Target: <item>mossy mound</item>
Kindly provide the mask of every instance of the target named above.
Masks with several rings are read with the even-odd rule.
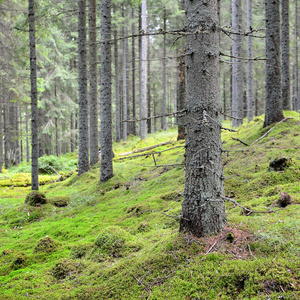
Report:
[[[51,204],[57,207],[64,207],[68,206],[68,205],[70,202],[70,198],[66,196],[59,196],[55,197],[48,201],[51,203]]]
[[[50,273],[52,276],[59,280],[66,278],[67,276],[71,276],[73,274],[77,274],[81,271],[82,271],[84,267],[82,263],[66,259],[64,259],[58,262],[51,268]]]
[[[45,204],[47,203],[47,200],[45,194],[41,192],[37,191],[32,191],[26,196],[25,203],[31,206],[33,206]]]
[[[45,253],[50,253],[56,251],[58,245],[57,244],[51,237],[47,236],[45,237],[40,239],[34,249],[34,253],[40,252]]]
[[[88,244],[84,244],[80,245],[75,245],[71,250],[71,251],[70,257],[73,259],[79,259],[84,258],[88,251],[92,246],[91,244],[87,245]]]

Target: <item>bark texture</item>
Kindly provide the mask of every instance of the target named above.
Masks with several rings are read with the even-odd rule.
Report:
[[[232,83],[233,87],[232,98],[232,116],[234,117],[232,121],[232,125],[236,127],[242,124],[243,112],[243,76],[242,61],[237,58],[233,58],[232,61],[233,65],[232,66],[232,77],[233,75]],[[233,32],[242,32],[242,7],[241,0],[232,0],[232,28]],[[235,57],[242,57],[242,35],[234,35],[232,46],[232,55]]]
[[[163,116],[162,119],[161,129],[166,130],[167,126],[167,120],[165,115],[166,113],[166,108],[167,106],[166,101],[167,103],[166,97],[167,89],[166,82],[167,84],[166,73],[166,34],[164,34],[163,37],[163,93],[162,112]],[[163,13],[163,27],[164,33],[166,30],[166,8],[164,8]]]
[[[299,91],[298,72],[298,0],[294,0],[294,6],[295,24],[294,28],[295,44],[295,60],[294,79],[294,100],[293,107],[296,112],[299,108]]]
[[[266,0],[265,4],[266,16],[266,97],[265,116],[264,127],[265,127],[273,123],[278,122],[284,118],[282,110],[281,70],[280,55],[280,25],[279,0]]]
[[[129,119],[128,112],[128,89],[127,84],[128,86],[127,79],[127,67],[128,47],[128,39],[126,38],[124,39],[123,40],[123,63],[122,67],[123,81],[123,119],[125,120]],[[123,130],[122,137],[124,142],[128,141],[127,140],[128,127],[128,123],[127,122],[123,122]],[[124,26],[123,29],[123,36],[127,36],[128,32],[126,26]]]
[[[249,60],[248,61],[248,82],[247,89],[248,93],[247,94],[247,116],[248,122],[252,121],[253,117],[253,69],[252,52],[253,48],[252,37],[249,35],[247,38],[247,56]],[[251,32],[252,26],[252,0],[247,0],[247,31]]]
[[[291,110],[290,89],[290,54],[289,21],[289,0],[281,0],[282,27],[282,38],[281,42],[282,54],[282,97],[283,109],[286,110]]]
[[[118,47],[117,34],[117,30],[115,30],[114,33],[114,40],[115,38],[114,45],[114,59],[115,83],[115,105],[116,109],[115,113],[116,121],[116,142],[120,142],[121,138],[121,120],[120,101],[119,82],[119,71],[118,52]]]
[[[87,68],[86,33],[86,0],[78,0],[78,59],[79,93],[79,101],[78,99],[79,107],[79,153],[78,172],[78,176],[90,169],[89,162],[89,143],[88,120],[88,112],[87,89]]]
[[[89,0],[89,99],[90,119],[89,117],[90,125],[90,139],[89,137],[90,145],[90,165],[96,164],[99,160],[99,152],[98,129],[98,103],[97,105],[98,98],[98,92],[97,88],[98,83],[97,76],[97,52],[96,29],[96,0]]]
[[[188,32],[193,32],[201,29],[206,32],[187,36],[186,52],[193,54],[186,57],[187,77],[187,93],[186,104],[187,114],[186,161],[186,170],[184,200],[182,206],[182,218],[180,224],[180,231],[189,232],[199,237],[204,235],[218,233],[226,223],[226,218],[224,200],[220,197],[224,195],[222,161],[221,152],[222,147],[219,114],[220,109],[219,104],[219,33],[217,29],[219,25],[217,0],[202,0],[196,1],[186,0],[186,19],[185,26]]]
[[[132,114],[133,120],[136,119],[136,67],[135,56],[136,58],[135,51],[135,38],[133,35],[132,40]],[[136,126],[136,122],[132,122],[132,133],[133,135],[137,135]],[[132,22],[132,35],[135,34],[135,26],[134,22]],[[136,19],[135,18],[134,9],[132,9],[132,16],[131,14],[132,20]]]
[[[140,107],[140,119],[148,117],[147,116],[147,36],[142,36],[141,51],[141,84]],[[145,32],[147,31],[147,2],[148,1],[144,0],[142,1],[141,10],[141,21],[142,31]],[[147,124],[146,120],[144,120],[140,122],[140,135],[142,140],[147,138]]]
[[[110,179],[113,175],[113,165],[112,161],[113,157],[112,142],[112,124],[111,101],[111,47],[110,43],[111,35],[111,0],[103,0],[100,7],[101,11],[101,82],[101,99],[100,103],[101,115],[101,136],[100,140],[101,146],[101,155],[100,176],[100,180],[104,182]]]
[[[30,54],[30,68],[31,90],[31,143],[32,147],[31,156],[31,190],[39,190],[38,175],[38,126],[37,121],[38,123],[37,106],[37,79],[36,56],[35,31],[35,21],[34,0],[29,0],[29,32]]]

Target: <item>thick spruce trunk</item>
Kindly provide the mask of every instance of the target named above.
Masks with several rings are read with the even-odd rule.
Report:
[[[119,81],[119,70],[118,51],[117,31],[118,30],[114,30],[114,40],[115,38],[114,45],[114,61],[115,81],[115,105],[116,129],[116,142],[120,142],[121,138],[121,120],[120,101]]]
[[[133,35],[132,40],[132,110],[133,120],[137,119],[136,118],[136,67],[135,56],[136,58],[135,51],[135,38]],[[132,122],[132,133],[133,135],[137,135],[136,126],[136,122]],[[132,35],[135,34],[135,26],[134,22],[132,22]],[[133,21],[135,18],[134,9],[132,9],[132,14],[131,16]]]
[[[78,60],[79,100],[78,99],[79,107],[79,151],[78,172],[78,176],[90,169],[89,160],[89,144],[88,121],[88,112],[87,89],[87,62],[86,39],[86,0],[78,0]]]
[[[166,71],[166,34],[164,34],[163,37],[163,93],[162,110],[162,114],[164,115],[162,118],[161,129],[166,130],[167,126],[167,122],[165,114],[166,114],[166,110],[167,104],[166,105],[167,100],[166,99],[167,89],[166,84],[167,86]],[[166,9],[164,6],[163,15],[163,30],[166,31]]]
[[[111,0],[102,0],[100,8],[101,12],[101,76],[100,74],[101,82],[101,99],[100,103],[101,117],[101,139],[100,137],[101,150],[100,180],[104,182],[113,177],[113,165],[112,161],[113,157],[112,142],[112,123],[111,100],[111,46],[110,42],[111,36]]]
[[[122,76],[123,82],[123,119],[125,120],[129,119],[128,112],[128,93],[127,84],[128,86],[127,79],[127,67],[128,47],[128,39],[126,38],[124,39],[123,40],[123,53],[122,68],[122,72],[123,78]],[[128,122],[123,122],[123,128],[122,137],[124,142],[128,141],[127,140],[128,130]],[[123,36],[127,36],[128,33],[125,25],[123,28]]]
[[[38,157],[39,153],[38,144],[38,119],[37,96],[37,79],[36,56],[35,31],[35,19],[34,0],[29,0],[29,32],[30,54],[30,68],[31,90],[31,144],[32,148],[31,153],[31,190],[39,190],[38,175]]]
[[[279,0],[266,0],[265,5],[266,17],[266,87],[266,99],[265,114],[264,127],[281,120],[284,118],[282,110],[282,104],[281,73],[280,50],[280,15],[279,11],[280,9]]]
[[[187,36],[186,52],[193,52],[193,55],[186,56],[187,75],[187,92],[186,105],[187,113],[186,117],[187,123],[186,148],[186,170],[184,200],[182,207],[182,216],[180,224],[180,231],[189,232],[197,236],[209,235],[219,232],[226,223],[226,218],[224,200],[220,197],[224,195],[222,161],[221,124],[219,118],[219,38],[219,33],[217,29],[219,25],[217,0],[200,0],[196,1],[186,0],[186,16],[185,27],[188,32],[195,32],[200,28],[205,32]]]
[[[90,122],[89,131],[90,135],[89,139],[90,145],[90,165],[96,164],[99,160],[99,153],[98,130],[98,105],[97,103],[98,99],[98,95],[97,64],[97,51],[96,28],[96,0],[89,0],[89,84],[89,102],[90,116],[89,120]]]

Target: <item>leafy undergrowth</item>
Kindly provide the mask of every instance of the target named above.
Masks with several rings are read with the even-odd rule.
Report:
[[[150,135],[147,141],[140,142],[138,138],[130,137],[127,143],[115,144],[114,178],[105,183],[99,184],[99,163],[88,172],[79,177],[75,174],[63,181],[40,186],[47,198],[47,203],[34,207],[23,203],[31,188],[24,186],[0,189],[0,289],[1,299],[174,299],[299,299],[300,277],[299,271],[300,253],[299,219],[300,187],[300,156],[298,149],[300,142],[298,131],[300,119],[296,113],[285,113],[291,118],[277,125],[268,135],[252,146],[245,146],[231,137],[250,144],[260,137],[270,128],[262,129],[263,117],[255,118],[252,122],[241,127],[237,133],[223,133],[224,163],[226,196],[233,198],[241,205],[255,211],[274,211],[270,213],[257,213],[247,214],[231,202],[226,203],[228,224],[220,234],[211,237],[199,238],[178,233],[179,221],[184,185],[184,153],[183,142],[176,142],[176,129]],[[171,149],[155,156],[155,162],[151,154],[123,159],[121,154],[158,144],[167,141],[171,143],[148,151],[150,153]],[[268,171],[270,161],[281,156],[288,158],[289,164],[283,171]],[[284,191],[291,195],[292,203],[285,208],[277,207],[278,194]],[[134,153],[125,156],[142,154]]]

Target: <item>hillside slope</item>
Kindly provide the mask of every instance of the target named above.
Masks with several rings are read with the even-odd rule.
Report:
[[[140,142],[137,138],[131,136],[127,144],[115,144],[114,178],[103,184],[99,184],[99,163],[89,172],[79,177],[75,174],[63,181],[40,186],[48,200],[47,204],[33,207],[23,203],[30,190],[27,181],[10,188],[6,186],[0,189],[0,299],[229,299],[300,299],[300,293],[300,219],[300,153],[299,114],[286,112],[287,120],[275,126],[269,134],[251,146],[244,145],[240,141],[250,145],[271,128],[262,129],[263,117],[258,117],[235,132],[223,132],[225,184],[226,196],[235,199],[246,211],[231,202],[226,203],[228,223],[220,235],[199,239],[178,232],[184,185],[184,142],[176,142],[176,129],[151,135],[147,141]],[[278,157],[288,158],[287,168],[280,171],[269,171],[269,162]],[[292,204],[280,209],[277,203],[280,192],[291,194]],[[121,155],[161,143],[165,144],[147,151]],[[249,210],[263,212],[249,214]],[[24,173],[21,178],[29,178]]]

